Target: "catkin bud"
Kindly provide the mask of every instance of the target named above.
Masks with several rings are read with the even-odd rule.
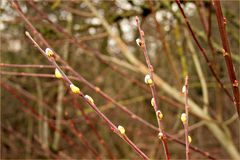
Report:
[[[182,113],[181,115],[181,119],[182,123],[185,123],[187,121],[187,117],[186,113]]]
[[[146,84],[151,85],[153,84],[153,80],[152,80],[150,75],[148,74],[146,75],[144,80]]]
[[[62,75],[60,71],[56,68],[55,71],[55,77],[58,78],[62,78]]]
[[[54,55],[53,51],[49,48],[46,48],[45,52],[48,57],[53,57]]]
[[[192,141],[192,140],[191,136],[188,135],[188,139],[189,145]]]
[[[137,45],[141,47],[143,47],[144,44],[141,39],[137,38],[136,41]]]
[[[163,119],[163,115],[161,111],[159,109],[156,113],[159,120],[162,120]]]
[[[80,93],[80,89],[76,86],[73,84],[71,84],[70,87],[71,91],[76,94],[79,94]]]
[[[185,84],[182,88],[182,93],[185,93],[186,92],[186,88]]]
[[[159,132],[158,137],[158,138],[162,140],[164,138],[164,134],[161,132]]]
[[[31,36],[30,35],[28,31],[25,31],[25,35],[27,36]]]
[[[91,103],[94,104],[94,102],[93,98],[88,95],[83,96]]]
[[[125,128],[119,125],[118,128],[118,129],[121,134],[125,134]]]
[[[151,100],[151,104],[154,108],[155,104],[155,101],[153,97]]]

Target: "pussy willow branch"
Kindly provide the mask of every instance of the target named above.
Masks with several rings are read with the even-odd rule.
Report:
[[[227,21],[225,17],[223,15],[220,2],[219,0],[212,0],[216,13],[217,20],[220,34],[221,39],[223,48],[223,54],[227,68],[228,73],[230,80],[232,84],[232,88],[235,100],[234,98],[234,100],[239,117],[240,119],[240,97],[238,85],[239,85],[238,82],[234,68],[233,61],[232,63],[231,53],[230,49],[227,35],[225,26],[226,28]]]
[[[54,28],[55,32],[57,30],[58,32],[56,33],[63,34],[66,38],[66,40],[70,40],[73,44],[82,49],[87,53],[90,53],[96,56],[96,58],[100,60],[102,62],[104,62],[102,58],[102,53],[95,49],[91,48],[87,45],[83,43],[79,43],[78,39],[65,31],[64,30],[59,24],[53,22],[49,19],[47,14],[44,12],[38,9],[34,3],[31,2],[33,1],[27,1],[36,12],[34,13],[37,13],[44,19],[48,22],[49,22],[52,28]],[[106,94],[104,95],[101,93],[105,93],[100,90],[99,93],[98,91],[95,86],[95,88],[92,88],[93,89],[101,95],[102,96],[107,96],[109,97],[107,98],[112,98]],[[128,110],[129,112],[128,108],[127,110],[123,110],[127,108],[124,106],[119,105],[119,106],[116,104],[120,109],[127,113],[126,111]],[[140,117],[136,117],[133,115],[127,114],[130,115],[132,119],[136,120],[140,120]],[[90,86],[89,86],[88,81],[84,81],[85,84],[91,88],[92,87]],[[40,37],[38,35],[39,33],[34,35],[41,39],[40,40],[40,42],[42,37]],[[75,72],[76,76],[78,75],[80,79],[81,75],[76,72]],[[158,83],[162,83],[160,79],[158,77]],[[144,68],[146,67],[142,64],[142,67]],[[139,65],[141,62],[137,60],[135,60],[139,62]],[[42,43],[45,44],[44,40]],[[121,107],[125,107],[126,108],[121,108]],[[32,32],[33,34],[36,32]],[[84,80],[83,76],[82,79]],[[177,99],[179,98],[174,97]],[[74,71],[75,70],[71,71],[74,72]],[[34,28],[33,25],[32,27]],[[36,29],[35,31],[37,32]],[[114,103],[113,101],[112,103]]]
[[[217,81],[221,87],[233,103],[233,99],[231,95],[225,87],[217,75],[210,61],[207,56],[205,49],[203,48],[202,47],[199,42],[192,28],[186,15],[185,14],[185,13],[181,5],[180,0],[175,0],[183,16],[188,29],[190,33],[202,54],[205,60],[206,61],[209,68],[214,77]]]
[[[185,98],[185,106],[186,122],[185,121],[183,125],[184,125],[185,135],[186,151],[186,160],[189,160],[189,147],[188,132],[188,120],[189,120],[188,116],[189,118],[188,113],[188,107],[189,109],[188,102],[188,76],[186,76],[185,81],[185,85],[184,83],[185,90],[184,94]]]
[[[144,31],[141,29],[139,19],[137,16],[136,19],[137,25],[141,40],[141,45],[140,47],[142,48],[147,65],[149,70],[150,76],[153,82],[150,86],[152,94],[154,101],[154,105],[153,105],[155,112],[158,123],[159,131],[160,132],[163,134],[164,134],[163,132],[161,119],[159,118],[158,111],[160,111],[158,107],[157,98],[156,88],[154,83],[153,74],[153,67],[150,61],[146,47],[144,35]],[[162,136],[164,137],[160,138],[163,144],[164,149],[165,153],[166,159],[170,159],[169,151],[168,150],[168,146],[166,140],[165,135]]]
[[[101,57],[102,54],[97,51],[90,48],[86,45],[80,42],[79,41],[77,38],[71,35],[63,29],[60,25],[53,22],[49,19],[47,15],[36,7],[32,1],[27,1],[36,12],[40,14],[42,18],[43,18],[50,23],[55,30],[58,31],[59,34],[63,34],[64,36],[68,37],[67,40],[69,40],[75,45],[79,48],[83,49],[94,54],[101,62],[109,66],[114,70],[121,74],[126,76],[125,78],[129,79],[130,76],[127,76],[128,74],[126,72],[124,73],[120,71],[117,67],[111,64]],[[114,104],[122,110],[127,113],[134,119],[141,121],[138,116],[128,113],[125,106],[120,105],[110,97],[106,94],[100,90],[98,93],[104,98],[108,100]],[[135,80],[131,77],[130,80],[137,84],[139,86],[144,86],[146,85],[141,85]],[[95,88],[97,87],[93,88],[90,87],[93,87],[88,85],[90,84],[88,82],[84,80],[83,82],[92,89],[94,89],[96,92]],[[81,76],[77,73],[75,72],[73,73],[79,76]],[[46,44],[46,46],[47,46],[49,47],[50,46]],[[81,79],[84,79],[82,76]],[[40,39],[42,38],[40,37],[39,37]],[[43,43],[45,43],[44,40]],[[150,89],[149,92],[151,92]],[[166,99],[165,97],[164,100]],[[32,28],[31,26],[30,28]],[[68,67],[70,67],[69,65]],[[146,87],[145,88],[146,90]]]
[[[154,128],[154,126],[146,121],[140,117],[139,117],[130,111],[124,106],[120,104],[119,104],[105,93],[98,88],[99,87],[94,86],[85,79],[73,69],[64,61],[57,55],[56,55],[58,60],[62,63],[68,66],[69,70],[74,74],[80,79],[82,80],[82,82],[98,93],[103,97],[108,100],[114,104],[129,115],[130,115],[131,118],[139,121],[150,127]],[[101,54],[95,50],[93,50],[89,48],[85,44],[81,43],[78,42],[77,38],[73,37],[62,28],[58,25],[49,20],[46,14],[45,14],[37,8],[36,7],[33,3],[32,1],[27,1],[36,11],[40,13],[43,18],[45,19],[60,32],[66,36],[74,44],[76,44],[78,48],[84,49],[87,51],[89,51],[95,54],[97,58],[100,58],[100,60],[104,60],[98,56]],[[24,15],[21,10],[17,3],[13,3],[17,5],[15,5],[13,6],[19,14],[28,25],[32,32],[34,34],[49,48],[50,48],[49,44],[46,41],[42,36],[33,26]]]
[[[153,129],[156,127],[143,119],[132,112],[126,107],[118,103],[113,99],[97,87],[93,85],[85,79],[71,67],[63,60],[62,60],[60,56],[56,54],[57,60],[58,60],[65,65],[68,66],[69,70],[76,76],[86,85],[93,90],[99,94],[105,99],[113,103],[114,104],[123,111],[129,115],[132,119],[136,120]],[[78,47],[87,51],[95,54],[97,58],[99,58],[102,60],[99,55],[101,54],[97,51],[89,48],[84,44],[82,43],[79,43],[77,39],[66,32],[58,25],[57,25],[48,19],[46,15],[38,9],[35,6],[32,2],[33,1],[27,1],[37,12],[41,12],[40,13],[44,19],[45,19],[51,24],[58,30],[62,33]],[[28,20],[22,12],[20,8],[15,2],[13,3],[17,5],[17,7],[13,6],[19,14],[28,25],[28,26],[34,35],[35,34],[41,42],[45,44],[49,49],[50,47],[50,46],[42,36],[33,26]]]
[[[111,102],[119,108],[130,116],[133,120],[138,120],[136,121],[140,122],[146,126],[156,131],[160,130],[145,120],[133,113],[124,106],[120,104],[98,88],[90,83],[85,79],[71,67],[64,61],[63,60],[62,61],[60,56],[56,54],[57,59],[61,61],[64,65],[68,67],[71,72],[76,76],[86,85],[91,89],[102,96],[105,99]],[[64,31],[64,29],[58,24],[54,23],[49,19],[47,15],[37,8],[32,1],[27,1],[35,11],[41,15],[43,19],[44,19],[50,23],[59,33],[64,34],[67,38],[67,40],[69,40],[75,45],[80,48],[92,53],[94,53],[98,59],[104,62],[100,57],[101,53],[100,53],[96,50],[94,50],[90,48],[84,44],[78,42],[77,38]],[[34,35],[38,38],[40,42],[49,48],[51,48],[49,44],[47,42],[31,23],[25,16],[21,10],[21,9],[16,1],[13,1],[14,4],[13,7],[18,13],[23,20],[27,23],[27,25]],[[191,149],[211,159],[216,159],[207,152],[205,152],[194,146],[190,146]],[[184,146],[185,146],[185,143],[169,134],[165,133],[168,139],[173,140],[173,141]],[[104,63],[107,64],[109,63]]]
[[[134,143],[130,140],[129,139],[126,134],[121,134],[116,126],[100,111],[95,104],[90,102],[85,98],[83,93],[81,91],[78,95],[84,100],[84,102],[88,104],[97,114],[99,116],[103,119],[105,123],[109,126],[112,131],[118,135],[134,149],[139,155],[140,156],[144,159],[149,159]],[[31,41],[38,49],[42,54],[43,55],[48,59],[48,61],[58,69],[62,75],[64,81],[70,86],[72,84],[74,84],[71,81],[64,73],[58,65],[53,57],[51,57],[49,58],[37,43],[31,36],[27,31],[26,34],[26,35]]]

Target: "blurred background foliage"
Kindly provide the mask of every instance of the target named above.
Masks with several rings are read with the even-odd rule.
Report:
[[[224,126],[220,126],[233,140],[239,151],[239,121],[236,117],[236,110],[224,92],[219,88],[206,63],[188,32],[180,14],[177,4],[173,1],[154,1],[153,7],[157,15],[152,15],[152,11],[148,1],[140,0],[118,0],[114,1],[90,0],[91,4],[97,9],[99,15],[103,17],[111,27],[111,32],[119,36],[128,47],[130,53],[145,64],[143,53],[137,46],[135,41],[139,34],[136,27],[135,16],[140,16],[142,28],[145,32],[146,44],[151,61],[155,69],[155,73],[170,85],[180,91],[186,72],[189,76],[189,96],[200,106],[204,105],[202,98],[203,94],[190,49],[188,45],[188,40],[192,43],[207,83],[209,104],[209,114],[220,123],[229,122]],[[121,104],[123,104],[130,110],[151,123],[156,125],[155,113],[150,104],[151,94],[131,83],[129,77],[124,77],[107,65],[98,60],[94,55],[73,45],[68,38],[58,32],[48,23],[25,1],[19,1],[22,9],[29,19],[57,53],[62,57],[80,74],[91,83],[98,87]],[[60,130],[71,137],[75,144],[69,147],[61,137],[57,139],[54,131],[43,121],[36,119],[28,113],[20,109],[21,104],[14,96],[1,86],[1,158],[5,159],[28,158],[50,158],[52,154],[65,154],[75,158],[96,158],[69,130],[66,126],[61,125]],[[76,121],[77,129],[82,132],[84,136],[91,145],[103,158],[109,158],[98,140],[94,136],[93,131],[87,125],[80,111],[73,107],[73,98],[65,84],[57,79],[32,76],[19,75],[23,73],[54,74],[54,68],[8,67],[1,65],[1,82],[10,86],[38,112],[52,120],[56,120],[57,114],[59,119],[72,120]],[[92,13],[84,1],[78,0],[63,1],[59,0],[35,0],[35,5],[66,31],[91,48],[100,51],[107,61],[136,79],[143,83],[144,76],[137,71],[136,67],[129,68],[127,64],[131,63],[121,54],[121,49],[102,25],[101,20]],[[1,64],[30,64],[49,65],[48,62],[30,42],[23,33],[28,29],[8,1],[4,0],[1,3],[0,29],[1,35]],[[75,81],[82,91],[92,96],[100,110],[116,124],[124,125],[129,136],[141,150],[155,160],[165,158],[162,146],[156,137],[156,133],[143,125],[134,121],[124,113],[80,82]],[[201,44],[205,48],[209,58],[214,65],[218,75],[228,90],[232,92],[231,87],[221,49],[221,42],[214,9],[211,9],[211,37],[216,52],[212,55],[207,41],[205,32],[199,16],[199,5],[194,1],[183,1],[182,5]],[[194,127],[190,132],[193,140],[192,144],[210,153],[218,158],[226,159],[230,157],[226,150],[219,143],[208,129],[200,118],[190,114],[189,125]],[[110,131],[103,122],[82,100],[78,99],[78,103],[85,111],[110,149],[115,158],[137,158],[136,153],[119,138]],[[227,20],[227,30],[235,69],[238,79],[240,78],[239,66],[240,62],[239,47],[239,21],[240,17],[239,10],[239,1],[222,1],[222,8]],[[171,98],[157,87],[158,95],[169,97],[180,108],[177,108],[163,100],[159,100],[159,105],[164,115],[164,130],[184,141],[183,127],[179,119],[180,115],[183,111],[183,105]],[[185,155],[185,147],[168,140],[171,159],[183,159]],[[154,20],[154,16],[159,24],[170,52],[171,60],[175,67],[178,79],[174,73],[168,60]],[[211,2],[205,0],[203,8],[205,15],[208,16]],[[203,159],[204,157],[191,150],[191,159]],[[55,112],[55,116],[49,114],[42,101]],[[51,153],[44,151],[44,142],[48,146]],[[120,61],[120,65],[114,62],[113,58]],[[66,69],[67,75],[72,75]],[[9,75],[13,73],[18,75]]]

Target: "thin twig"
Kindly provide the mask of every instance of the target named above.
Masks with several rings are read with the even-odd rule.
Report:
[[[183,122],[185,134],[186,152],[186,160],[189,160],[189,143],[188,128],[188,107],[189,109],[188,102],[188,76],[186,76],[185,81],[185,83],[183,87],[182,92],[184,93],[185,99],[185,114],[184,112],[181,116],[182,123]]]
[[[226,27],[227,21],[225,17],[223,17],[223,15],[220,2],[219,0],[212,0],[216,13],[220,35],[222,43],[223,49],[223,54],[227,68],[229,77],[231,81],[232,85],[233,92],[234,96],[234,101],[240,119],[240,97],[238,85],[238,81],[236,77],[236,72],[235,74],[234,66],[232,61],[230,48],[226,31]]]
[[[161,119],[162,114],[158,107],[157,99],[157,95],[155,86],[153,76],[153,67],[150,61],[150,59],[147,52],[145,41],[144,35],[144,31],[141,29],[139,19],[140,18],[136,17],[137,26],[138,28],[141,40],[138,42],[136,42],[140,44],[138,44],[143,50],[144,56],[147,64],[152,82],[150,85],[151,90],[154,102],[153,105],[156,114],[157,122],[158,120],[159,133],[161,137],[160,138],[163,144],[165,153],[166,159],[170,159],[169,151],[168,150],[168,146],[166,141],[166,137],[163,132]]]
[[[209,68],[214,77],[220,85],[221,87],[233,103],[233,99],[231,95],[225,87],[218,76],[217,75],[208,57],[207,56],[205,49],[201,46],[194,32],[193,31],[193,30],[185,13],[181,5],[180,0],[175,0],[184,18],[184,19],[189,31],[198,47],[205,60],[206,61]]]

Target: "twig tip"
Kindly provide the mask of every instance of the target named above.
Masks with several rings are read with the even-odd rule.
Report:
[[[137,16],[135,17],[137,24],[139,21],[139,17]]]
[[[25,35],[28,36],[30,36],[30,33],[27,31],[25,31]]]

